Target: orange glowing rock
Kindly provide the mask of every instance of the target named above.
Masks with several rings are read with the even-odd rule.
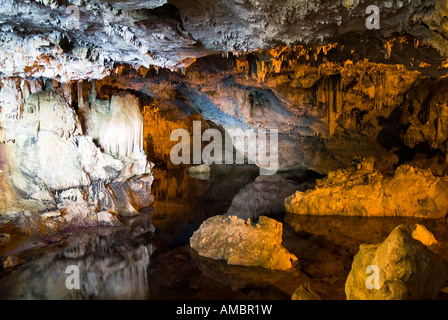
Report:
[[[373,159],[368,160],[355,161],[353,168],[331,172],[327,178],[318,181],[315,189],[304,192],[299,191],[285,200],[285,204],[287,212],[306,215],[331,215],[354,216],[406,216],[439,219],[444,218],[448,210],[448,180],[444,177],[436,177],[428,170],[420,170],[404,164],[398,168],[393,176],[384,176],[373,168]]]
[[[398,225],[382,243],[376,244],[362,244],[358,253],[354,258],[352,268],[346,281],[345,290],[348,300],[402,300],[435,299],[447,279],[448,271],[442,258],[431,251],[423,244],[414,237],[416,231],[427,236],[429,232],[421,225]]]
[[[431,232],[427,230],[425,226],[418,224],[416,224],[414,229],[412,232],[412,237],[417,240],[418,240],[424,244],[424,245],[429,246],[436,244],[437,244],[437,242],[434,236]]]

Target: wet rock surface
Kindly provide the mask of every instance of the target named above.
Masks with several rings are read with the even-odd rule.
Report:
[[[419,226],[400,225],[394,229],[384,242],[376,245],[361,244],[359,253],[354,258],[352,268],[346,282],[346,294],[348,300],[400,300],[433,299],[437,297],[448,276],[448,271],[446,263],[441,257],[433,253],[419,240],[414,237],[419,235],[414,233]],[[373,266],[377,268],[375,272],[379,272],[378,277],[370,282],[379,282],[372,288],[367,288],[368,279],[365,272],[372,271],[368,266]],[[427,236],[428,230],[419,232]]]
[[[402,255],[411,281],[391,282],[392,294],[382,292],[378,298],[447,298],[446,293],[436,291],[443,278],[442,269],[434,268],[435,281],[418,270],[423,269],[411,256],[429,256],[415,241],[447,259],[448,246],[446,219],[448,208],[447,168],[448,160],[448,80],[447,4],[445,0],[391,1],[358,1],[154,0],[141,1],[57,0],[16,1],[0,0],[0,278],[0,297],[89,299],[104,298],[195,298],[290,299],[296,289],[295,298],[345,299],[345,284],[354,259],[363,260],[359,244],[387,242],[397,252],[410,249]],[[212,128],[224,135],[239,129],[246,135],[265,130],[277,137],[278,157],[275,176],[261,176],[251,171],[234,172],[225,165],[212,164],[208,173],[183,170],[192,164],[171,164],[171,131],[183,128],[191,139],[194,120],[201,123],[201,133]],[[185,247],[194,231],[214,220],[221,235],[208,228],[210,248],[196,240],[194,246],[230,263],[204,258]],[[70,262],[92,270],[81,274],[87,284],[78,295],[64,291],[63,276]],[[367,6],[378,6],[382,23],[380,29],[366,30]],[[244,148],[244,143],[233,141],[228,149],[244,157],[245,163],[258,160]],[[416,221],[422,224],[397,236],[395,226]],[[318,173],[308,181],[299,181],[295,173],[309,170]],[[375,162],[358,161],[350,168],[353,157],[373,157]],[[259,220],[258,225],[225,216]],[[142,207],[151,217],[151,223],[139,211]],[[163,170],[182,169],[175,173]]]
[[[321,299],[317,293],[311,288],[309,283],[305,283],[298,288],[294,292],[292,296],[292,300],[321,300]]]
[[[116,96],[110,101],[97,101],[91,98],[90,103],[80,103],[78,111],[74,109],[70,103],[74,96],[69,86],[44,90],[38,81],[12,80],[4,83],[0,93],[0,99],[3,105],[0,119],[4,133],[2,137],[2,165],[6,174],[1,177],[2,188],[0,213],[3,221],[14,218],[17,214],[23,217],[33,215],[39,220],[39,215],[59,210],[64,212],[60,217],[43,216],[42,225],[54,219],[59,226],[49,226],[49,229],[61,229],[71,224],[92,225],[97,220],[95,214],[105,210],[111,210],[127,216],[137,213],[137,209],[149,205],[152,199],[149,193],[151,184],[151,166],[143,151],[143,118],[140,111],[137,99],[132,95]],[[98,140],[98,132],[112,140]],[[116,136],[103,131],[113,127]]]
[[[354,167],[344,170],[340,170],[329,174],[327,178],[318,181],[315,189],[304,192],[299,191],[285,200],[286,211],[294,214],[313,215],[373,216],[403,216],[438,219],[445,218],[448,211],[448,186],[446,177],[435,177],[430,170],[417,169],[407,165],[403,165],[397,168],[394,175],[390,177],[384,176],[374,168],[374,163],[372,159],[353,162]]]
[[[6,76],[41,76],[68,80],[84,78],[100,78],[114,70],[114,62],[147,67],[151,65],[181,69],[190,65],[195,59],[208,54],[223,52],[248,52],[271,48],[277,45],[305,44],[310,43],[321,45],[336,41],[364,29],[370,38],[380,43],[384,38],[389,39],[397,33],[413,36],[431,48],[427,53],[434,59],[446,54],[446,31],[441,23],[447,14],[443,0],[405,1],[396,3],[352,2],[348,5],[343,1],[294,1],[281,4],[275,0],[261,2],[253,1],[226,1],[198,0],[188,2],[180,1],[111,1],[107,3],[93,0],[79,1],[19,1],[3,0],[0,13],[4,26],[0,31],[2,46],[0,68]],[[381,19],[388,22],[375,32],[366,31],[366,9],[369,4],[376,4],[382,15]],[[371,55],[382,60],[393,55],[384,53],[384,46]],[[11,65],[6,62],[10,59],[15,62]],[[405,59],[411,68],[410,61]]]
[[[296,175],[292,174],[279,174],[268,176],[258,176],[255,181],[241,189],[233,199],[231,205],[224,216],[234,216],[246,220],[248,219],[255,220],[260,216],[276,217],[284,215],[285,210],[284,201],[281,201],[299,188],[305,190],[313,185],[313,181],[307,180],[310,178],[304,173],[300,173]]]
[[[259,266],[273,270],[286,270],[292,268],[292,263],[298,259],[290,253],[281,245],[283,228],[281,223],[267,217],[260,216],[257,225],[251,225],[250,220],[246,221],[235,216],[228,217],[222,216],[215,216],[206,220],[190,239],[190,246],[201,256],[218,260],[225,260],[229,264],[234,265]]]

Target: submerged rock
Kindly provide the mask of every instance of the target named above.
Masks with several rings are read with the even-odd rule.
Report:
[[[283,199],[298,189],[306,188],[307,183],[302,184],[300,186],[292,180],[286,178],[281,175],[278,174],[274,175],[257,177],[255,181],[242,188],[233,199],[231,205],[227,211],[226,216],[237,216],[243,219],[255,219],[262,215],[271,217],[283,215],[285,210]]]
[[[292,262],[298,259],[281,245],[282,240],[283,224],[267,217],[261,216],[257,225],[252,225],[250,221],[247,222],[234,216],[228,217],[219,215],[208,219],[201,226],[193,235],[190,240],[190,246],[201,256],[217,260],[226,260],[228,264],[236,265],[255,266],[259,266],[273,270],[285,270],[292,268]]]
[[[420,240],[415,239],[414,235],[421,234],[424,227],[417,224],[412,226],[402,225],[395,228],[384,242],[375,245],[369,244],[363,244],[354,259],[351,270],[346,282],[345,289],[347,299],[352,300],[400,300],[423,299],[435,299],[448,277],[448,270],[443,259],[428,249]],[[371,289],[367,288],[367,284],[372,285]],[[431,232],[427,231],[426,235]]]
[[[297,290],[293,293],[292,298],[292,300],[322,300],[318,294],[311,288],[310,283],[306,283],[297,288]]]
[[[448,182],[446,177],[436,177],[428,170],[418,169],[407,165],[403,165],[397,168],[394,175],[390,177],[384,176],[374,168],[373,159],[354,161],[354,167],[330,173],[327,178],[318,181],[315,189],[305,192],[297,192],[285,200],[286,211],[294,214],[315,215],[371,216],[404,216],[439,219],[445,217],[448,211]]]

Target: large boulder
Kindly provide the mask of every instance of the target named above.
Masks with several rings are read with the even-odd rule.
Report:
[[[284,201],[287,212],[306,215],[331,215],[354,216],[404,216],[439,219],[444,218],[448,211],[448,186],[446,177],[436,177],[428,170],[418,169],[407,165],[403,165],[397,168],[393,176],[384,176],[374,168],[373,159],[356,159],[354,167],[330,173],[327,178],[318,181],[315,189],[304,192],[298,191]]]
[[[435,299],[448,277],[448,271],[444,260],[426,247],[420,240],[433,238],[432,234],[423,227],[418,225],[401,225],[395,228],[384,242],[375,245],[371,244],[363,244],[354,259],[345,287],[347,299],[352,300],[400,300],[423,299]]]
[[[281,245],[282,239],[283,225],[279,222],[264,216],[260,216],[258,224],[252,225],[249,220],[247,222],[234,216],[230,217],[220,215],[209,218],[200,227],[193,235],[190,240],[191,247],[201,256],[217,260],[225,260],[230,265],[259,266],[273,270],[285,270],[292,268],[292,262],[298,259]]]

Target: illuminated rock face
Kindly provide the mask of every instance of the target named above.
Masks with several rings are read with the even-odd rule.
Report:
[[[225,260],[228,264],[250,266],[260,266],[268,269],[277,270],[286,270],[292,268],[292,261],[298,260],[295,256],[287,251],[281,244],[283,228],[282,224],[272,219],[262,216],[259,218],[259,222],[254,226],[250,223],[236,217],[215,216],[205,221],[201,226],[193,235],[190,240],[191,247],[201,256],[217,260]]]
[[[280,44],[285,45],[322,42],[319,45],[337,41],[342,36],[364,31],[379,42],[395,33],[412,35],[420,41],[432,45],[435,56],[446,53],[446,29],[443,22],[447,15],[445,0],[401,1],[397,2],[351,1],[296,0],[280,3],[276,0],[258,1],[195,0],[186,2],[181,0],[125,1],[68,0],[22,1],[4,0],[0,9],[0,17],[3,23],[0,33],[1,48],[0,53],[0,71],[7,76],[60,78],[64,81],[84,79],[99,79],[112,72],[114,62],[147,67],[152,65],[183,70],[199,57],[218,52],[248,52],[271,48]],[[383,22],[379,30],[369,31],[366,27],[366,8],[370,5],[377,5]],[[388,46],[383,46],[383,56],[389,56]]]
[[[411,70],[396,59],[384,60],[379,63],[352,57],[347,52],[349,45],[335,44],[324,47],[283,47],[240,55],[212,56],[199,59],[186,70],[184,75],[166,70],[132,69],[124,66],[119,73],[103,78],[98,85],[119,90],[134,90],[149,95],[157,101],[157,105],[150,107],[145,120],[150,128],[145,128],[145,140],[150,134],[156,153],[167,155],[170,144],[168,137],[175,127],[189,129],[187,119],[195,114],[226,129],[238,128],[243,130],[278,129],[279,170],[308,169],[324,174],[349,166],[354,156],[375,157],[377,168],[382,172],[393,172],[395,165],[411,161],[413,166],[420,168],[430,168],[434,175],[442,175],[446,165],[446,141],[448,137],[445,124],[447,118],[444,105],[448,83],[445,79],[428,79],[421,70]],[[426,51],[425,47],[415,47],[412,38],[398,38],[390,45],[394,58],[412,50]],[[367,42],[368,47],[374,47],[374,43]],[[243,151],[239,145],[235,145],[239,152]],[[155,107],[159,108],[159,113],[154,114]]]
[[[401,225],[394,229],[385,241],[379,244],[364,244],[360,246],[360,251],[354,258],[353,264],[345,286],[346,295],[348,300],[403,300],[426,299],[435,299],[448,276],[448,271],[443,259],[429,250],[425,245],[413,237],[415,229],[422,226],[416,225],[411,226]],[[367,273],[367,266],[376,266]],[[373,287],[367,288],[368,281]],[[378,272],[377,276],[371,272]],[[375,280],[377,285],[375,288]]]
[[[143,121],[136,98],[130,95],[113,97],[112,101],[103,103],[107,108],[106,112],[89,122],[90,128],[106,134],[101,135],[102,139],[110,137],[113,130],[114,142],[101,140],[99,147],[93,142],[98,136],[85,135],[78,115],[70,105],[72,97],[69,85],[51,90],[43,90],[39,83],[20,80],[3,81],[4,86],[0,92],[3,107],[0,121],[2,125],[3,139],[2,152],[6,159],[1,163],[5,174],[1,176],[2,186],[2,205],[0,212],[2,216],[25,212],[40,213],[57,209],[66,212],[58,221],[64,225],[85,220],[95,224],[96,219],[95,212],[110,210],[126,215],[136,214],[140,203],[145,203],[141,195],[143,189],[149,195],[152,178],[137,182],[135,178],[150,174],[150,166],[143,151],[142,131]],[[135,196],[129,197],[131,190]],[[119,199],[116,194],[122,195]]]
[[[448,210],[448,185],[446,179],[433,176],[429,170],[418,169],[405,165],[398,167],[393,176],[388,177],[375,170],[373,160],[354,161],[354,168],[332,172],[325,178],[317,182],[315,189],[304,192],[299,191],[285,200],[285,204],[287,212],[304,215],[325,215],[360,216],[404,216],[439,219],[445,217]]]

